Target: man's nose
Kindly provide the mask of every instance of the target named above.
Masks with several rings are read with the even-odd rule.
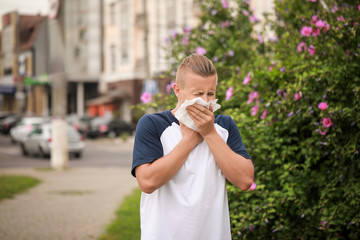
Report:
[[[211,101],[210,100],[209,96],[205,95],[206,96],[202,96],[202,99],[206,101],[207,102]]]

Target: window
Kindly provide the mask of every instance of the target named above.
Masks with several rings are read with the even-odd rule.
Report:
[[[114,72],[116,71],[116,63],[117,65],[116,58],[116,47],[115,45],[111,45],[110,49],[111,61],[111,71]]]
[[[116,3],[114,2],[110,4],[110,23],[111,25],[115,25],[116,20],[115,16],[116,18]]]
[[[120,31],[121,37],[120,35],[121,49],[121,65],[125,65],[129,63],[129,50],[130,46],[129,41],[130,34],[129,33],[129,21],[130,15],[129,13],[130,9],[130,5],[128,0],[122,0],[121,3],[121,10],[120,8],[121,14]]]
[[[176,27],[176,0],[168,0],[167,2],[166,0],[167,8],[167,17],[168,29],[175,29]]]

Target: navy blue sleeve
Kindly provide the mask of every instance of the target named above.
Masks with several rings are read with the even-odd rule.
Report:
[[[234,120],[229,116],[221,115],[221,117],[218,124],[225,125],[225,128],[228,130],[229,134],[227,141],[228,146],[235,152],[245,158],[251,160],[251,158],[245,147],[245,146],[242,140],[240,132]]]
[[[150,115],[144,115],[139,121],[137,125],[135,135],[135,139],[133,151],[133,157],[132,168],[131,172],[134,177],[136,177],[135,172],[135,168],[140,165],[147,163],[151,163],[163,156],[163,150],[161,142],[159,133],[156,128],[155,124],[152,119]]]

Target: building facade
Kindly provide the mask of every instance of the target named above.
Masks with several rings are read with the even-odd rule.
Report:
[[[19,12],[10,12],[2,16],[3,20],[1,46],[0,83],[1,111],[7,111],[16,112],[29,115],[48,116],[50,108],[49,100],[50,96],[50,89],[48,77],[48,72],[47,33],[47,18],[39,15],[34,16],[17,14]]]
[[[130,105],[139,103],[140,95],[145,87],[154,93],[159,91],[159,85],[164,86],[154,77],[158,74],[169,70],[170,64],[165,60],[164,40],[168,37],[175,31],[181,31],[186,27],[192,27],[196,25],[197,21],[197,17],[195,14],[197,8],[192,0],[104,0],[103,16],[104,36],[103,48],[104,56],[104,67],[100,84],[100,90],[103,94],[111,97],[98,102],[98,106],[105,105],[111,105],[110,110],[115,108],[121,118],[126,121],[132,121]],[[88,107],[96,107],[93,102],[89,102]]]
[[[98,85],[102,70],[102,0],[67,0],[60,2],[60,11],[63,17],[61,22],[63,31],[65,51],[65,71],[67,75],[68,85],[67,110],[69,114],[74,113],[80,116],[87,114],[87,110],[85,102],[98,96]]]

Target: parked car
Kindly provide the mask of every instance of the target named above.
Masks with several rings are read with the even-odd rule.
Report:
[[[0,121],[0,132],[4,134],[9,134],[11,128],[13,127],[21,120],[22,116],[15,114],[14,114],[6,117]]]
[[[128,133],[128,134],[132,135],[134,128],[131,124],[125,122],[125,121],[118,119],[114,119],[103,117],[96,117],[90,121],[90,129],[88,133],[86,134],[91,138],[95,138],[101,136],[109,136],[114,137],[119,136],[124,133]]]
[[[21,141],[25,139],[32,130],[38,127],[42,124],[46,122],[50,122],[50,119],[39,117],[24,117],[13,127],[11,128],[10,132],[11,142],[15,144],[16,143]]]
[[[16,115],[15,114],[11,112],[7,112],[1,111],[0,114],[0,120],[2,120],[7,117],[12,115]]]
[[[42,157],[49,157],[51,153],[52,143],[52,127],[51,123],[47,123],[41,125],[37,128],[31,131],[31,132],[20,144],[22,154],[26,156],[30,154],[36,154]],[[67,138],[68,142],[67,146],[69,154],[74,154],[76,158],[81,158],[85,145],[84,139],[82,135],[75,130],[72,126],[68,125],[67,128]]]
[[[90,123],[93,118],[94,117],[87,116],[79,117],[76,115],[69,115],[67,118],[67,122],[75,129],[81,133],[82,135],[86,136],[88,131],[90,130]]]

